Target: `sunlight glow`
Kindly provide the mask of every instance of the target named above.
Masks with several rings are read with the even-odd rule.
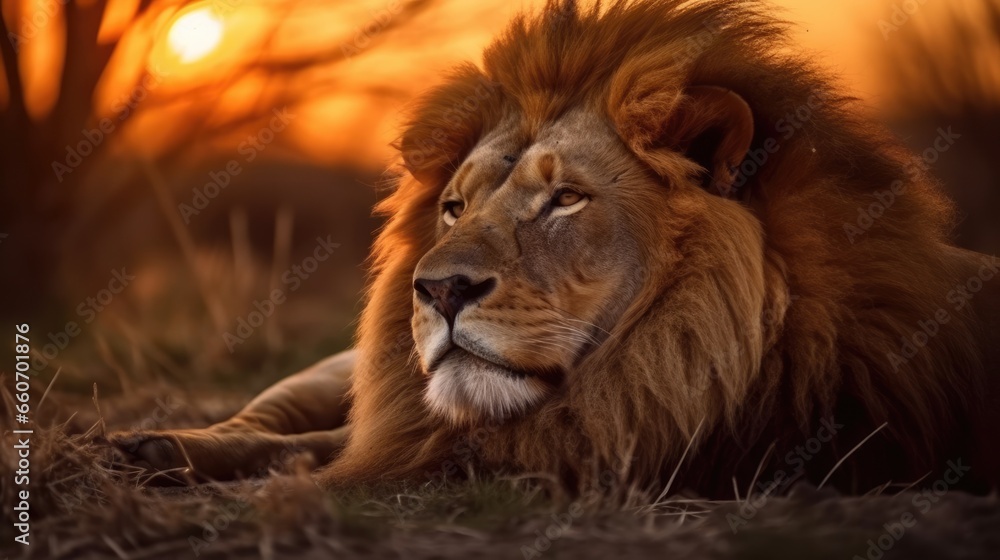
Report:
[[[215,13],[209,8],[201,8],[186,13],[178,18],[172,25],[168,33],[167,40],[170,47],[179,57],[182,63],[190,63],[205,57],[219,45],[223,34],[223,23]]]

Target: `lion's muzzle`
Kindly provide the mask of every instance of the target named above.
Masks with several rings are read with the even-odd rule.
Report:
[[[490,278],[475,284],[469,277],[463,275],[455,275],[439,280],[419,278],[414,281],[414,287],[417,298],[429,304],[448,321],[449,326],[453,324],[456,316],[466,305],[481,299],[490,293],[496,287],[496,279]]]

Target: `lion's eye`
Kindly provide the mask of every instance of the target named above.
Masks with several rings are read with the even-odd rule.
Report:
[[[563,188],[558,190],[553,196],[551,201],[552,211],[551,216],[565,216],[576,212],[586,206],[590,199],[589,197],[575,190]]]
[[[464,211],[464,203],[460,201],[448,201],[443,203],[443,219],[446,224],[450,226],[454,224],[462,215]]]
[[[564,207],[572,206],[584,198],[584,195],[578,192],[570,190],[563,190],[554,197],[553,202],[553,206]]]

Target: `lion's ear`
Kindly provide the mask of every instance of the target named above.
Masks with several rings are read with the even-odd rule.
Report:
[[[674,154],[680,152],[707,172],[703,175],[703,186],[712,192],[726,196],[735,196],[734,184],[739,166],[750,148],[754,133],[754,121],[752,111],[744,99],[731,90],[714,86],[689,86],[680,93],[662,85],[664,79],[653,72],[634,80],[626,75],[612,92],[611,101],[612,113],[619,131],[636,154],[664,176],[676,173],[691,173],[691,165],[679,166]]]
[[[669,120],[667,128],[672,148],[680,151],[707,171],[702,185],[712,192],[725,196],[735,196],[734,183],[741,163],[750,149],[754,134],[754,123],[752,111],[746,101],[733,91],[713,86],[694,86],[686,89],[684,96]]]

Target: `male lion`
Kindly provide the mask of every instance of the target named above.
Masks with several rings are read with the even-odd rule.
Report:
[[[467,464],[491,472],[550,473],[575,490],[607,478],[653,488],[675,475],[677,486],[718,497],[758,479],[768,492],[800,478],[858,493],[889,482],[937,481],[985,491],[997,482],[1000,462],[994,435],[1000,420],[998,260],[948,245],[953,209],[917,160],[859,116],[860,110],[806,60],[790,53],[783,24],[767,16],[767,6],[751,1],[636,0],[579,10],[571,1],[552,1],[539,15],[519,17],[485,52],[483,66],[462,65],[420,101],[398,144],[402,167],[394,192],[376,208],[389,219],[375,242],[371,283],[354,350],[332,358],[269,389],[229,421],[201,430],[118,434],[111,437],[132,461],[159,469],[187,466],[204,479],[253,474],[283,449],[302,448],[331,463],[316,475],[322,487],[460,473]]]

